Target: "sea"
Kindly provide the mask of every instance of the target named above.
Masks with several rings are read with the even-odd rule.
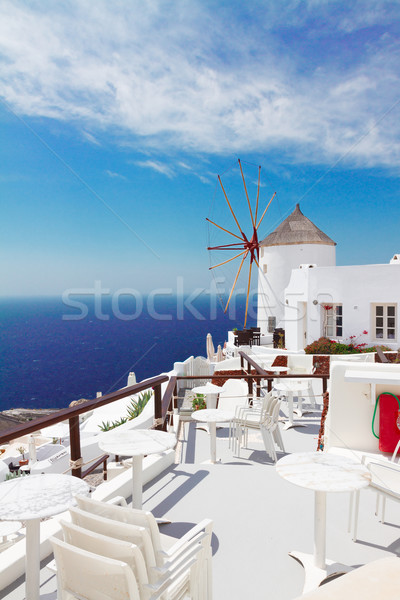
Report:
[[[203,294],[195,297],[162,296],[126,297],[99,297],[86,296],[70,298],[55,297],[31,298],[0,298],[0,411],[17,408],[35,409],[46,408],[58,409],[66,408],[72,400],[96,398],[96,392],[109,393],[126,385],[129,372],[135,372],[137,381],[171,370],[175,361],[183,361],[190,356],[206,356],[206,335],[211,332],[216,351],[218,343],[223,345],[231,328],[243,326],[244,312],[244,298],[237,298],[226,315],[218,296]],[[247,324],[254,325],[256,321],[253,306]]]

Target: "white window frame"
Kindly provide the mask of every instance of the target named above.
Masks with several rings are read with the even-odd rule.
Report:
[[[322,336],[329,338],[339,339],[343,338],[343,303],[325,303],[321,305],[322,315]],[[329,305],[331,307],[328,311],[324,307]],[[329,329],[330,327],[333,333],[329,333]]]
[[[386,342],[389,343],[395,343],[397,339],[397,303],[377,303],[372,303],[372,328],[373,338],[375,342],[380,343]],[[378,331],[382,330],[382,336],[378,338]],[[392,335],[394,337],[388,337]]]

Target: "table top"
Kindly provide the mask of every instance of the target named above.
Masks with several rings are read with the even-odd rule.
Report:
[[[234,417],[234,413],[220,409],[201,409],[192,413],[192,418],[198,421],[205,422],[219,422],[230,421]]]
[[[194,387],[191,391],[196,394],[214,394],[219,393],[222,391],[222,387],[216,385],[208,382],[208,383],[204,384],[206,385]]]
[[[288,455],[280,459],[276,465],[276,469],[279,475],[293,484],[316,491],[337,492],[343,492],[354,491],[362,488],[368,486],[371,480],[371,475],[367,468],[360,463],[346,457],[331,454],[322,452],[309,452],[307,453],[296,453]]]
[[[99,440],[98,444],[101,449],[109,453],[126,456],[140,456],[161,453],[176,446],[177,440],[175,434],[168,433],[163,431],[147,429],[133,429],[120,432],[116,430],[109,433],[104,433]]]
[[[23,476],[0,483],[0,520],[28,520],[52,516],[68,510],[75,503],[74,496],[78,494],[86,494],[90,491],[88,484],[84,481],[70,475],[52,474],[35,475]]]

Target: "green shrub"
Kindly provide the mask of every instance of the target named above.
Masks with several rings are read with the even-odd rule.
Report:
[[[342,342],[338,342],[329,338],[322,337],[316,340],[304,348],[306,354],[348,354],[370,352],[376,352],[376,346],[368,347],[367,348],[365,343],[355,344],[356,336],[350,336],[350,343],[347,344]],[[385,346],[379,346],[384,351],[392,350]]]
[[[98,426],[102,432],[111,430],[139,416],[150,399],[153,393],[149,390],[140,395],[137,401],[131,400],[130,406],[127,407],[127,413],[128,413],[126,417],[122,417],[118,420],[110,422],[109,421],[105,422],[103,421],[101,425]]]
[[[192,402],[192,407],[194,411],[199,410],[205,409],[207,408],[205,399],[204,394],[196,394],[196,395]]]

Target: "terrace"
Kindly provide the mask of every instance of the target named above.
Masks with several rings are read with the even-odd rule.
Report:
[[[312,491],[290,484],[279,476],[273,463],[266,453],[259,430],[250,433],[247,448],[241,448],[240,457],[228,447],[228,429],[226,425],[217,430],[217,464],[209,464],[210,450],[208,433],[190,422],[180,424],[173,462],[143,487],[143,508],[152,511],[155,516],[169,519],[172,523],[161,526],[163,532],[178,538],[194,524],[207,517],[213,520],[213,590],[215,599],[263,598],[268,597],[280,600],[294,599],[301,595],[304,582],[304,568],[287,554],[293,550],[313,552],[314,500]],[[400,551],[398,512],[395,502],[388,502],[384,525],[375,516],[375,495],[369,492],[361,492],[358,538],[355,543],[347,530],[349,502],[349,493],[327,494],[327,557],[355,567],[385,556],[398,555]],[[321,419],[321,396],[316,408],[301,418],[302,427],[282,431],[286,453],[315,451]],[[364,399],[364,412],[360,416],[360,424],[354,423],[354,435],[358,445],[343,444],[350,453],[373,450],[366,432],[364,447],[360,447],[360,430],[364,427],[365,413],[370,414],[372,405],[365,397],[365,382],[344,382],[352,363],[342,363],[336,367],[338,374],[338,393],[350,387],[353,395]],[[130,469],[110,481],[101,484],[93,493],[93,497],[104,500],[120,492],[131,502]],[[45,565],[52,559],[49,555],[41,563],[41,596],[49,600],[56,597],[56,577]],[[341,437],[339,422],[344,413],[335,405],[332,419],[327,421],[327,445],[333,447]],[[1,597],[10,600],[22,600],[25,596],[24,575],[2,588]],[[161,403],[161,422],[170,408],[176,381],[171,380],[165,384]],[[398,392],[396,381],[399,371],[398,365],[372,365],[391,381],[390,388]],[[42,523],[42,528],[56,533],[59,516]],[[356,367],[359,379],[367,378],[372,366],[361,364]],[[5,560],[23,544],[22,540],[2,553]],[[331,381],[331,402],[335,402],[335,381]],[[282,404],[281,419],[287,419],[287,406]],[[278,458],[285,455],[278,451]]]

